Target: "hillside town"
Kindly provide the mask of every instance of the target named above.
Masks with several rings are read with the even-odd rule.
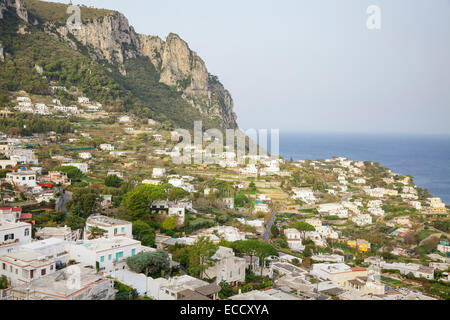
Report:
[[[173,124],[123,113],[105,111],[100,103],[90,100],[73,88],[55,87],[52,89],[72,93],[78,100],[65,104],[55,97],[32,95],[22,91],[13,93],[14,107],[1,109],[0,130],[0,300],[347,300],[446,300],[450,298],[449,270],[450,262],[449,207],[413,181],[414,177],[397,174],[375,162],[338,158],[295,161],[263,155],[247,155],[243,165],[238,161],[236,153],[228,147],[214,154],[217,160],[214,164],[173,164],[180,138]],[[53,120],[54,126],[34,128],[34,116]],[[203,148],[191,147],[194,154],[205,155],[208,145],[205,141]],[[7,121],[22,115],[21,121]]]

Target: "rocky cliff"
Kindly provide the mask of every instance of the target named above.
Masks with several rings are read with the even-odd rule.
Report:
[[[70,30],[66,25],[49,22],[45,22],[45,28],[48,33],[56,34],[70,43],[73,48],[77,48],[74,38],[84,46],[89,47],[92,56],[99,60],[104,59],[119,66],[120,71],[125,74],[123,64],[126,60],[142,56],[148,57],[160,75],[160,82],[165,84],[181,92],[184,99],[204,115],[220,119],[224,128],[237,128],[236,115],[233,111],[233,100],[230,94],[218,80],[217,78],[209,73],[204,62],[178,35],[170,33],[165,41],[155,36],[137,34],[124,15],[118,12],[113,13],[88,21],[83,21],[81,29]]]

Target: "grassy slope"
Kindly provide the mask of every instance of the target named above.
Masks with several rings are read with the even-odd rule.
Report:
[[[49,2],[37,0],[23,0],[29,12],[35,16],[39,17],[44,23],[50,21],[59,24],[65,24],[67,20],[70,15],[67,12],[68,5],[60,3]],[[115,11],[104,9],[99,9],[89,8],[84,6],[80,6],[81,12],[81,17],[83,22],[87,22],[93,20],[106,16],[111,15],[115,13]]]

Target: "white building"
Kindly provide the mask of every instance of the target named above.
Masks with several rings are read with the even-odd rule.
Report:
[[[43,277],[56,271],[56,262],[52,260],[48,260],[45,256],[40,253],[30,249],[22,248],[11,252],[0,257],[0,275],[5,275],[13,286],[18,286],[24,283],[28,283],[36,279]]]
[[[181,204],[169,204],[168,212],[168,216],[176,218],[178,224],[184,224],[185,218],[185,205]]]
[[[353,217],[352,220],[357,226],[364,226],[372,224],[372,216],[368,214],[362,214]]]
[[[308,204],[314,203],[316,200],[313,190],[309,188],[296,188],[292,190],[294,193],[294,195],[292,197],[293,200],[300,200]]]
[[[115,147],[113,145],[109,144],[102,144],[98,147],[102,150],[105,151],[114,151],[115,149]]]
[[[434,277],[434,268],[412,263],[388,263],[384,262],[379,266],[383,269],[390,270],[396,270],[400,271],[401,274],[406,275],[410,274],[411,272],[416,278],[420,278],[422,277],[430,280],[435,278]]]
[[[60,261],[63,263],[68,263],[68,255],[65,249],[65,240],[58,238],[49,238],[49,239],[31,242],[31,243],[20,246],[22,248],[32,250],[39,253],[43,256],[48,260]]]
[[[89,104],[90,102],[89,98],[85,97],[78,97],[78,103],[83,104]]]
[[[166,173],[166,169],[162,168],[153,168],[152,178],[157,179],[165,177]]]
[[[17,222],[8,222],[4,220],[0,220],[0,255],[7,254],[11,252],[16,248],[21,245],[27,244],[31,242],[31,225],[27,223]]]
[[[233,249],[224,247],[219,247],[212,259],[216,260],[216,264],[205,271],[205,278],[211,279],[216,278],[216,283],[218,284],[223,281],[226,281],[227,283],[236,284],[241,282],[245,282],[245,278],[246,260],[243,258],[235,257]]]
[[[128,116],[122,116],[119,118],[119,122],[123,123],[127,123],[131,121],[130,117]]]
[[[101,276],[96,271],[89,266],[81,265],[77,265],[53,273],[43,278],[37,279],[29,284],[23,284],[12,289],[12,300],[61,300],[65,301],[74,300],[78,301],[85,300],[114,300],[115,296],[114,283],[113,279]],[[77,274],[77,285],[73,285],[73,276]]]
[[[135,255],[141,252],[141,242],[129,238],[121,237],[116,237],[108,239],[104,238],[90,240],[86,240],[75,243],[68,243],[66,249],[69,253],[69,259],[97,268],[98,267],[100,271],[106,272],[111,272],[118,268],[123,267],[127,258]]]
[[[319,226],[321,227],[316,227],[316,230],[322,237],[332,239],[338,239],[339,237],[338,233],[335,231],[329,226]]]
[[[103,235],[103,237],[108,238],[121,237],[125,237],[133,239],[132,230],[132,223],[127,221],[116,219],[110,217],[98,215],[96,216],[91,216],[87,218],[86,222],[85,235],[84,239],[88,239],[91,233],[92,228],[96,227],[106,231]]]
[[[86,160],[92,159],[92,154],[88,152],[83,152],[78,154],[79,158]]]
[[[72,166],[77,168],[84,174],[88,173],[89,169],[88,171],[88,164],[86,163],[67,163],[69,164],[65,164],[65,166]]]
[[[33,188],[37,186],[36,177],[35,173],[36,172],[23,170],[24,171],[20,171],[11,173],[7,173],[6,177],[6,181],[10,183],[19,187]]]
[[[303,244],[302,246],[301,233],[296,229],[291,228],[289,229],[285,229],[284,232],[289,248],[294,251],[302,251],[304,248]]]

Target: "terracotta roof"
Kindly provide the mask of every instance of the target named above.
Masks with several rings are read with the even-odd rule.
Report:
[[[354,267],[350,269],[355,272],[358,271],[366,271],[367,269],[366,268],[358,267]]]

